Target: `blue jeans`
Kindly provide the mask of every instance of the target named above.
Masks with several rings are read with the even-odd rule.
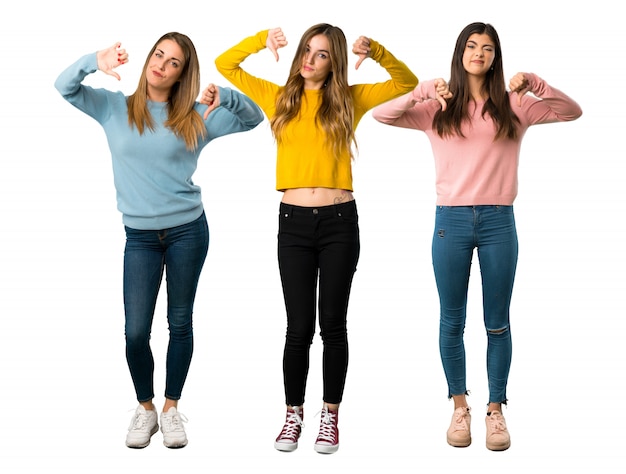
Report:
[[[166,376],[165,397],[174,400],[180,399],[183,386],[189,370],[193,349],[192,313],[198,281],[208,251],[209,233],[205,214],[191,223],[164,230],[138,230],[125,227],[126,243],[124,257],[124,293],[126,356],[138,402],[150,401],[154,396],[153,381],[154,361],[150,345],[150,335],[157,297],[165,269],[167,288],[167,317],[169,328],[169,340],[166,362]]]
[[[309,368],[309,350],[316,330],[316,306],[319,306],[319,322],[323,344],[323,401],[334,404],[342,401],[348,365],[347,313],[350,290],[360,253],[360,243],[357,211],[355,201],[315,208],[295,206],[281,203],[279,219],[278,258],[287,315],[287,329],[283,360],[283,369],[286,405],[299,406],[304,403],[306,382]]]
[[[512,349],[509,312],[518,256],[518,242],[512,206],[485,205],[481,206],[438,206],[436,210],[435,228],[432,244],[433,267],[440,300],[440,328],[439,341],[441,358],[448,386],[448,397],[467,393],[465,351],[463,338],[465,325],[468,288],[473,251],[477,249],[482,285],[484,323],[488,340],[487,353],[487,370],[489,389],[489,403],[507,403],[506,389],[511,361]]]

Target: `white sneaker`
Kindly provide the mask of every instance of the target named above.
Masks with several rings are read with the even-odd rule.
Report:
[[[181,448],[186,446],[188,441],[186,435],[183,425],[183,423],[188,421],[186,417],[183,414],[179,413],[175,407],[171,407],[167,412],[163,412],[160,419],[161,425],[161,430],[163,434],[163,444],[169,448]]]
[[[155,410],[146,410],[141,404],[136,409],[128,429],[128,432],[126,440],[126,446],[130,448],[144,448],[150,444],[151,436],[158,431],[157,414]]]

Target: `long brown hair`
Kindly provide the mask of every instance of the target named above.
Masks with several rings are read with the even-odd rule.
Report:
[[[489,96],[482,109],[482,116],[488,113],[497,126],[496,140],[502,138],[516,139],[518,133],[516,125],[520,121],[511,108],[504,78],[501,45],[497,32],[492,25],[478,22],[470,24],[464,28],[458,37],[452,59],[449,89],[454,92],[454,96],[448,101],[446,111],[439,110],[435,115],[433,121],[433,127],[441,138],[454,135],[463,136],[461,129],[462,122],[470,120],[468,104],[472,99],[467,78],[467,74],[463,65],[463,56],[469,37],[473,34],[487,34],[494,43],[495,55],[492,66],[486,75],[482,90]]]
[[[326,36],[329,42],[330,49],[331,71],[326,79],[322,94],[322,101],[316,116],[316,120],[328,137],[327,141],[337,157],[347,149],[352,157],[352,144],[356,144],[353,123],[354,112],[353,107],[353,102],[348,83],[348,57],[346,37],[339,27],[324,23],[320,23],[309,28],[303,35],[297,48],[291,67],[287,82],[279,94],[276,104],[276,111],[270,122],[272,131],[275,138],[279,142],[286,126],[292,120],[296,119],[300,111],[304,86],[304,80],[300,73],[307,46],[313,37],[322,34]]]
[[[207,133],[204,123],[200,115],[194,111],[194,105],[200,90],[200,77],[199,62],[194,44],[186,35],[176,32],[170,32],[165,34],[155,43],[147,57],[144,65],[137,89],[128,99],[128,120],[131,127],[135,126],[141,135],[147,127],[154,131],[154,121],[147,106],[147,85],[146,72],[149,62],[157,47],[163,40],[171,40],[175,42],[181,47],[184,57],[183,70],[178,81],[171,89],[167,107],[168,115],[165,126],[172,130],[178,138],[182,138],[185,142],[187,149],[192,150],[197,149],[199,137],[205,137]]]

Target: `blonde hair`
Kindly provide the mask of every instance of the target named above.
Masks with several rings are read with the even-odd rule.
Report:
[[[154,131],[154,120],[147,106],[147,83],[146,72],[149,62],[157,47],[163,40],[171,40],[175,42],[181,47],[184,57],[183,70],[178,81],[171,89],[167,107],[168,115],[165,125],[178,137],[183,139],[188,150],[197,150],[199,137],[206,138],[207,132],[201,116],[193,109],[200,90],[200,79],[199,62],[194,44],[186,35],[175,32],[165,34],[155,43],[147,57],[144,65],[137,89],[128,99],[128,120],[131,127],[136,126],[140,134],[144,133],[146,127]]]
[[[302,97],[304,90],[304,80],[300,73],[303,59],[306,53],[306,49],[312,37],[322,34],[326,36],[329,43],[331,66],[331,70],[322,89],[322,101],[316,116],[316,121],[328,137],[327,142],[337,157],[347,151],[352,158],[352,144],[356,145],[354,130],[354,112],[352,96],[349,89],[347,68],[348,64],[347,42],[343,31],[339,28],[325,23],[321,23],[311,27],[303,34],[294,57],[286,85],[282,89],[277,98],[275,115],[270,120],[271,128],[274,136],[279,144],[286,126],[292,120],[297,119],[301,107]]]

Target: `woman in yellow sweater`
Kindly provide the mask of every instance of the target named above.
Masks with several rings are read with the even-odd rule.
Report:
[[[412,90],[419,82],[412,72],[376,41],[362,36],[354,43],[353,51],[358,57],[356,68],[369,56],[385,68],[391,77],[389,81],[373,84],[348,85],[348,50],[345,36],[340,28],[327,24],[317,24],[308,29],[301,38],[285,85],[281,86],[253,76],[242,69],[241,64],[248,56],[268,48],[278,62],[278,49],[288,44],[281,28],[265,30],[247,38],[218,57],[216,63],[218,71],[235,86],[259,105],[268,117],[277,145],[276,189],[283,193],[279,216],[278,259],[287,315],[287,330],[283,361],[284,382],[287,411],[285,424],[275,441],[275,448],[281,451],[296,450],[303,423],[303,408],[309,363],[309,351],[316,329],[316,306],[319,305],[319,323],[323,346],[323,403],[319,434],[314,446],[318,453],[335,453],[338,448],[338,409],[343,395],[348,363],[348,350],[346,317],[350,290],[360,251],[357,209],[353,195],[351,166],[356,126],[369,109]],[[208,95],[203,100],[210,103]]]

